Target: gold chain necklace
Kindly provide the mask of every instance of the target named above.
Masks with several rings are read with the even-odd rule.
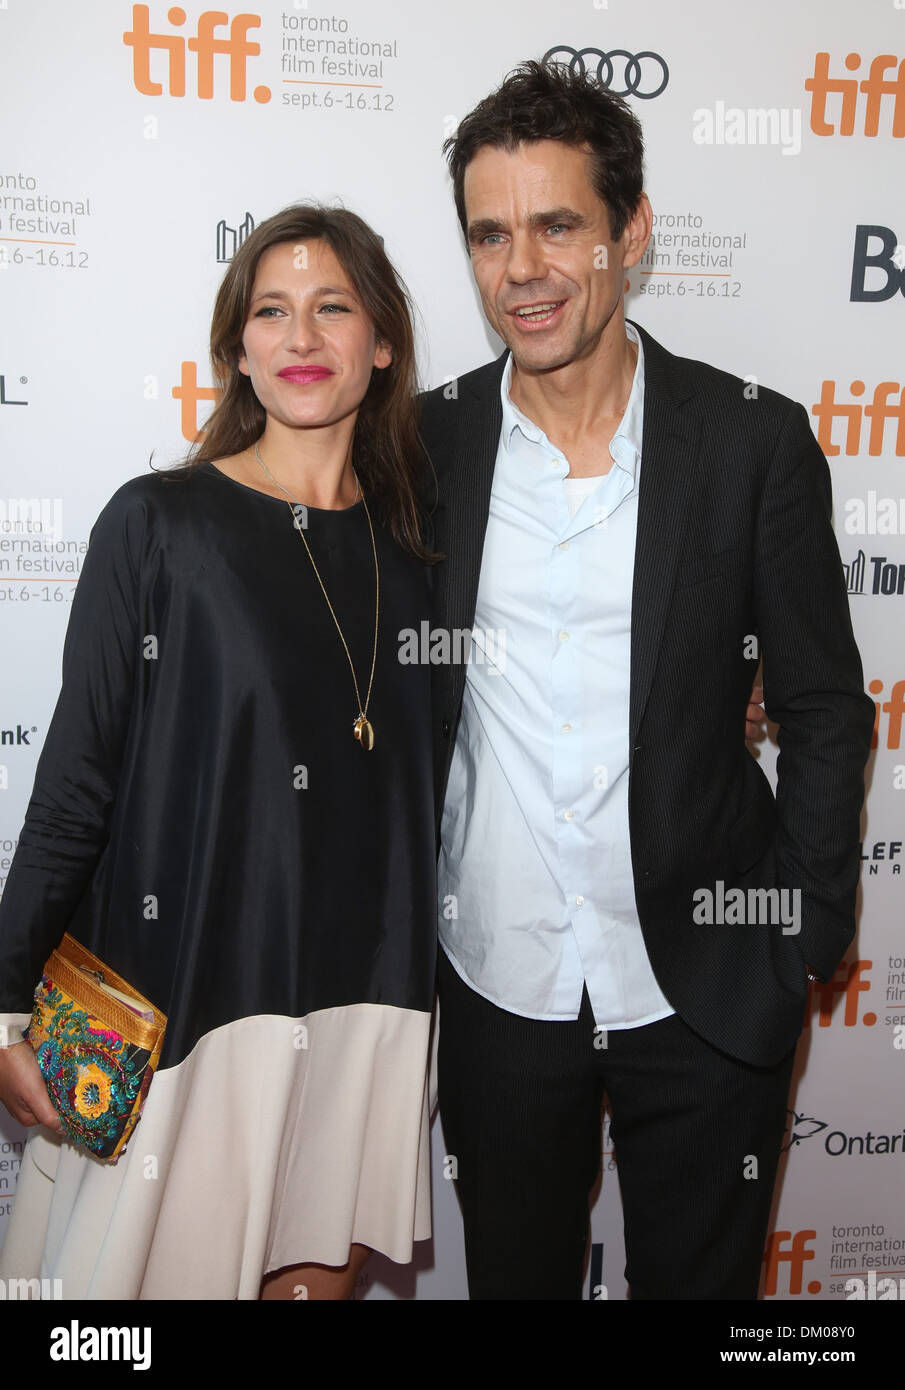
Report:
[[[375,622],[374,643],[368,689],[364,704],[362,703],[354,667],[347,643],[305,537],[303,528],[292,504],[297,507],[304,506],[275,479],[266,466],[255,443],[253,447],[255,456],[268,478],[286,495],[294,525],[303,543],[341,640],[350,666],[359,712],[353,724],[353,736],[368,752],[374,748],[374,729],[366,714],[370,700],[376,661],[379,618],[379,570],[374,533],[367,503],[355,473],[356,485],[366,512],[371,537],[375,568]]]

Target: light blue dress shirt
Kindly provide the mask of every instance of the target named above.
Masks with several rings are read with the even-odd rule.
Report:
[[[545,1021],[577,1018],[585,982],[598,1028],[615,1029],[643,1025],[674,1013],[656,981],[644,945],[634,895],[628,820],[629,718],[631,604],[641,455],[644,387],[643,348],[633,327],[626,324],[626,333],[638,346],[638,360],[627,409],[609,448],[614,463],[605,476],[567,481],[568,461],[510,399],[512,359],[508,359],[501,383],[503,422],[496,461],[464,695],[444,806],[440,863],[440,941],[457,972],[479,994],[512,1013]]]

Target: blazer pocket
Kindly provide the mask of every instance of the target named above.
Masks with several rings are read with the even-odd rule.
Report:
[[[729,849],[734,866],[739,873],[744,873],[758,863],[767,852],[773,840],[775,828],[775,810],[768,806],[760,799],[753,800],[729,830]]]

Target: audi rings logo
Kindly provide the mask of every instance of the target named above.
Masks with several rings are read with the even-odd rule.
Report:
[[[565,44],[548,50],[542,61],[567,65],[571,71],[585,75],[588,71],[588,60],[596,61],[596,79],[606,88],[618,96],[634,95],[641,99],[651,99],[660,95],[668,85],[669,71],[666,61],[652,50],[633,54],[625,50],[613,50],[608,53],[596,48],[575,49]],[[623,87],[619,89],[613,86],[614,75],[621,66]],[[658,80],[660,85],[653,85]]]

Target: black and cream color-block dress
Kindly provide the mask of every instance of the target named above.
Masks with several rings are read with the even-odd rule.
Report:
[[[141,1120],[122,1159],[110,1166],[39,1126],[27,1145],[0,1266],[4,1277],[59,1277],[65,1298],[257,1298],[264,1273],[300,1262],[344,1264],[355,1241],[403,1262],[430,1232],[426,1065],[434,979],[436,912],[428,666],[399,662],[400,633],[429,617],[429,570],[399,550],[371,506],[380,569],[378,650],[368,714],[376,739],[368,752],[352,736],[358,708],[349,662],[288,505],[201,464],[186,481],[148,475],[120,487],[93,529],[65,644],[63,684],[0,909],[0,1022],[26,1024],[43,962],[67,930],[169,1015],[163,1051]],[[375,637],[375,565],[365,507],[360,503],[341,511],[308,510],[306,538],[350,651],[364,700]]]

